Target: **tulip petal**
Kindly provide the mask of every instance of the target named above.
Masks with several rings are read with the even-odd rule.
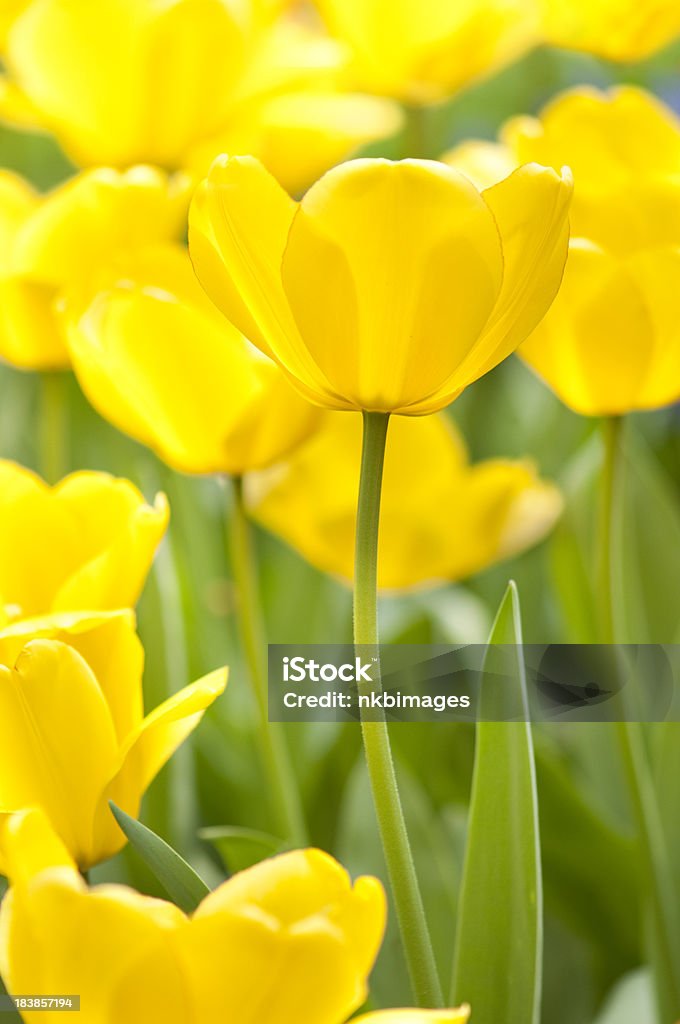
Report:
[[[133,606],[137,602],[157,548],[167,528],[169,512],[166,496],[159,494],[153,507],[147,506],[138,490],[127,480],[109,477],[105,474],[81,472],[67,477],[54,490],[54,497],[77,526],[80,554],[86,560],[80,569],[73,573],[56,594],[53,605],[56,611],[77,607],[114,608]]]
[[[588,242],[576,240],[571,245],[563,286],[553,308],[519,352],[522,357],[568,406],[583,415],[616,415],[635,408],[638,395],[652,365],[657,342],[650,311],[633,274],[628,270],[625,262]]]
[[[115,769],[117,761],[117,744],[110,712],[96,679],[86,662],[74,649],[56,641],[34,640],[25,647],[13,670],[0,665],[0,807],[4,812],[34,806],[43,807],[53,826],[80,864],[90,864],[94,814],[100,793]]]
[[[93,405],[120,429],[153,448],[169,464],[184,472],[238,474],[277,461],[306,436],[316,417],[316,411],[299,397],[273,363],[253,351],[239,332],[217,312],[199,286],[186,255],[159,252],[135,269],[139,284],[124,284],[100,295],[82,317],[69,325],[70,350],[77,377]],[[165,339],[162,348],[157,345],[158,337]]]
[[[526,338],[545,315],[559,289],[567,256],[569,236],[568,212],[572,191],[571,176],[567,170],[559,177],[553,170],[535,165],[528,165],[517,170],[506,179],[482,193],[497,222],[502,239],[505,268],[502,289],[496,306],[479,341],[455,376],[457,387],[465,386],[482,376],[514,351]]]
[[[284,289],[309,352],[336,392],[346,397],[349,407],[380,411],[410,412],[423,397],[435,391],[471,349],[494,306],[502,281],[502,257],[497,228],[485,202],[467,179],[439,163],[420,161],[397,162],[360,160],[348,163],[326,174],[304,197],[291,227],[282,266]]]
[[[76,871],[76,866],[67,848],[56,834],[44,812],[39,807],[12,814],[0,815],[0,862],[3,867],[3,872],[14,886],[25,884],[41,872],[50,868],[63,867]]]
[[[224,690],[227,682],[228,670],[223,669],[214,672],[180,691],[153,710],[127,739],[119,755],[117,768],[112,771],[105,787],[100,790],[95,833],[101,852],[122,847],[124,838],[111,814],[108,803],[111,799],[127,813],[136,818],[142,795],[160,770],[176,750],[198,725],[205,711]]]
[[[25,644],[32,639],[56,640],[72,647],[83,657],[92,670],[109,707],[119,745],[141,722],[143,717],[142,696],[142,677],[144,653],[141,643],[135,632],[135,617],[133,612],[124,610],[104,613],[61,612],[37,619],[22,620],[6,626],[0,632],[0,664],[13,665]]]
[[[219,157],[212,166],[209,176],[198,188],[191,206],[189,224],[189,246],[191,258],[199,280],[215,304],[250,341],[281,364],[295,379],[295,385],[313,400],[316,392],[330,389],[302,343],[281,284],[280,266],[296,204],[258,161],[250,157]]]
[[[184,937],[185,968],[198,997],[198,1017],[203,1020],[222,1016],[239,1020],[240,1024],[338,1024],[365,999],[367,977],[382,939],[385,917],[385,896],[376,879],[360,878],[352,888],[347,874],[328,855],[315,850],[303,850],[275,857],[233,877],[203,901]],[[232,953],[226,961],[221,952],[227,945]],[[268,965],[265,976],[260,968],[263,962]]]

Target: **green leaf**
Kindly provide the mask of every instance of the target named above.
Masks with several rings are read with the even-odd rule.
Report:
[[[485,704],[499,695],[496,680],[505,679],[502,696],[505,713],[513,714],[518,721],[482,721],[478,722],[467,843],[460,899],[454,963],[453,1004],[468,1002],[473,1008],[475,1024],[537,1024],[540,1012],[542,947],[542,895],[536,783],[531,729],[527,719],[527,699],[518,595],[515,585],[510,582],[493,626],[485,661],[481,700]]]
[[[109,806],[119,826],[133,847],[153,873],[166,891],[171,900],[184,912],[191,914],[211,890],[189,864],[161,838],[145,826],[128,815],[110,801]]]
[[[286,847],[285,841],[267,833],[236,826],[203,828],[199,833],[200,838],[210,842],[217,850],[230,873],[237,873],[283,851]]]
[[[653,1024],[658,1020],[654,998],[653,985],[649,970],[642,968],[631,972],[624,976],[614,988],[601,1014],[597,1017],[596,1024]]]

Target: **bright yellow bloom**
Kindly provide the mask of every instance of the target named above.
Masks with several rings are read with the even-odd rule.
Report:
[[[4,54],[9,31],[17,18],[27,7],[30,0],[4,0],[0,9],[0,54]]]
[[[78,472],[67,477],[52,488],[30,471],[12,462],[0,460],[0,620],[24,618],[56,611],[113,609],[133,606],[137,601],[157,547],[167,527],[168,509],[164,494],[157,496],[154,507],[148,506],[139,492],[129,481],[94,472]]]
[[[93,614],[63,614],[15,624],[0,631],[0,817],[25,808],[40,807],[78,865],[85,869],[115,854],[126,842],[107,806],[110,799],[136,817],[142,795],[163,765],[199,722],[204,711],[226,687],[226,671],[217,672],[177,693],[144,718],[142,707],[143,650],[135,635],[133,613],[123,612]]]
[[[182,179],[169,180],[162,172],[140,166],[124,173],[106,169],[84,172],[45,196],[35,193],[24,180],[8,171],[0,171],[0,358],[24,369],[54,369],[68,367],[68,355],[57,312],[60,304],[67,301],[73,288],[83,291],[89,285],[96,290],[98,277],[104,268],[140,246],[169,241],[179,236],[188,200],[188,182]]]
[[[482,76],[490,74],[518,57],[538,41],[539,9],[535,0],[373,0],[315,0],[332,32],[351,47],[360,86],[414,102],[425,102],[442,98]]]
[[[169,903],[144,897],[120,885],[105,885],[88,889],[40,816],[29,814],[10,819],[5,840],[13,886],[0,914],[0,969],[11,992],[56,990],[80,993],[82,1024],[112,1024],[162,1021],[167,1024],[225,1020],[244,1024],[341,1024],[366,999],[368,978],[383,935],[386,909],[384,892],[376,878],[360,877],[353,885],[344,869],[327,854],[311,849],[288,852],[234,876],[206,897],[190,918]],[[415,1016],[405,1024],[465,1021],[465,1017]],[[38,1015],[26,1011],[24,1021],[33,1024]]]
[[[197,282],[185,249],[155,250],[128,267],[124,281],[102,292],[90,307],[70,324],[69,335],[73,366],[83,390],[97,410],[119,428],[155,450],[163,460],[178,470],[193,473],[227,473],[237,475],[272,464],[286,455],[315,428],[320,412],[297,394],[277,365],[250,345],[216,310]]]
[[[680,7],[675,0],[581,0],[543,0],[546,39],[557,46],[589,52],[616,61],[637,61],[650,56],[670,43],[680,35]]]
[[[202,178],[219,152],[258,152],[277,176],[281,173],[287,187],[301,188],[337,159],[344,159],[365,142],[392,135],[402,121],[398,109],[387,101],[359,95],[327,95],[343,88],[345,54],[340,46],[287,16],[277,20],[279,4],[251,0],[99,0],[34,0],[16,23],[9,39],[8,60],[11,73],[3,104],[5,116],[27,122],[32,108],[34,122],[52,130],[78,164],[126,167],[136,163],[151,163],[174,169],[192,167]],[[294,149],[304,139],[305,150]]]
[[[323,176],[297,205],[255,159],[220,157],[195,195],[190,214],[190,253],[200,280],[213,301],[252,342],[277,360],[308,399],[334,409],[360,409],[418,415],[442,408],[515,349],[542,318],[558,289],[567,250],[570,177],[530,165],[481,194],[461,175],[435,162],[367,160],[349,162]]]
[[[379,585],[384,588],[404,588],[462,578],[516,553],[539,541],[553,525],[562,508],[558,488],[539,479],[530,463],[496,459],[470,465],[462,438],[444,415],[407,422],[399,417],[390,424],[382,495],[378,569]],[[316,567],[351,580],[353,572],[357,480],[359,475],[362,433],[360,416],[328,416],[321,430],[284,465],[249,479],[247,492],[251,513],[260,523],[288,542]]]
[[[680,339],[676,328],[680,318],[680,120],[656,98],[640,90],[625,86],[604,94],[590,88],[570,91],[553,100],[537,118],[512,119],[502,133],[507,158],[520,162],[534,159],[555,167],[566,161],[572,166],[577,184],[571,216],[572,238],[563,287],[548,315],[519,352],[566,404],[581,414],[608,415],[661,407],[680,399]],[[472,147],[448,157],[469,172]]]

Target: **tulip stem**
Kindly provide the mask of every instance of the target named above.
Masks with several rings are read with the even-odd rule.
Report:
[[[230,548],[232,568],[237,596],[242,647],[248,668],[252,690],[257,706],[261,752],[272,801],[283,838],[298,848],[307,845],[307,830],[299,791],[281,723],[268,721],[266,633],[260,609],[258,575],[251,528],[245,507],[242,478],[233,477],[234,502],[230,522]]]
[[[39,446],[40,473],[49,484],[56,484],[67,472],[67,451],[68,431],[67,414],[66,373],[62,371],[44,371],[41,375]]]
[[[649,896],[655,924],[655,939],[659,970],[654,972],[657,985],[657,997],[662,1021],[676,1020],[680,1012],[680,919],[677,911],[678,901],[666,836],[643,731],[640,722],[623,720],[616,723],[617,738],[637,834],[642,869],[649,886]],[[623,466],[621,436],[624,421],[619,417],[608,417],[603,421],[604,453],[600,515],[599,569],[600,631],[601,642],[611,645],[622,639],[617,634],[614,595],[614,520],[617,504],[621,499],[621,483]]]
[[[407,964],[416,1001],[420,1007],[439,1008],[443,1006],[443,998],[412,855],[398,788],[386,721],[368,721],[361,719],[362,735],[372,794]],[[354,595],[354,643],[369,646],[368,654],[364,646],[362,653],[363,661],[374,651],[373,657],[378,658],[377,581],[378,540],[383,469],[389,414],[365,412],[362,457],[357,514]],[[373,672],[374,686],[380,684],[379,661],[375,661],[378,669]]]

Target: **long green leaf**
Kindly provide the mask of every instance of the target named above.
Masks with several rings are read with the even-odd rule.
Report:
[[[236,826],[215,826],[201,829],[198,834],[200,838],[212,844],[217,850],[225,866],[231,874],[237,873],[281,852],[287,847],[284,840],[264,832]]]
[[[481,699],[488,710],[489,700],[500,695],[505,712],[518,721],[482,721],[478,723],[467,843],[459,910],[454,965],[453,1004],[467,1002],[472,1006],[475,1024],[537,1024],[540,1012],[542,948],[542,895],[536,781],[531,730],[527,718],[527,699],[517,587],[510,582],[492,630],[485,665]],[[505,680],[502,694],[491,690],[501,678]]]
[[[189,864],[161,838],[148,828],[131,817],[110,801],[109,806],[119,826],[131,844],[164,888],[173,902],[186,913],[192,913],[211,890]]]

